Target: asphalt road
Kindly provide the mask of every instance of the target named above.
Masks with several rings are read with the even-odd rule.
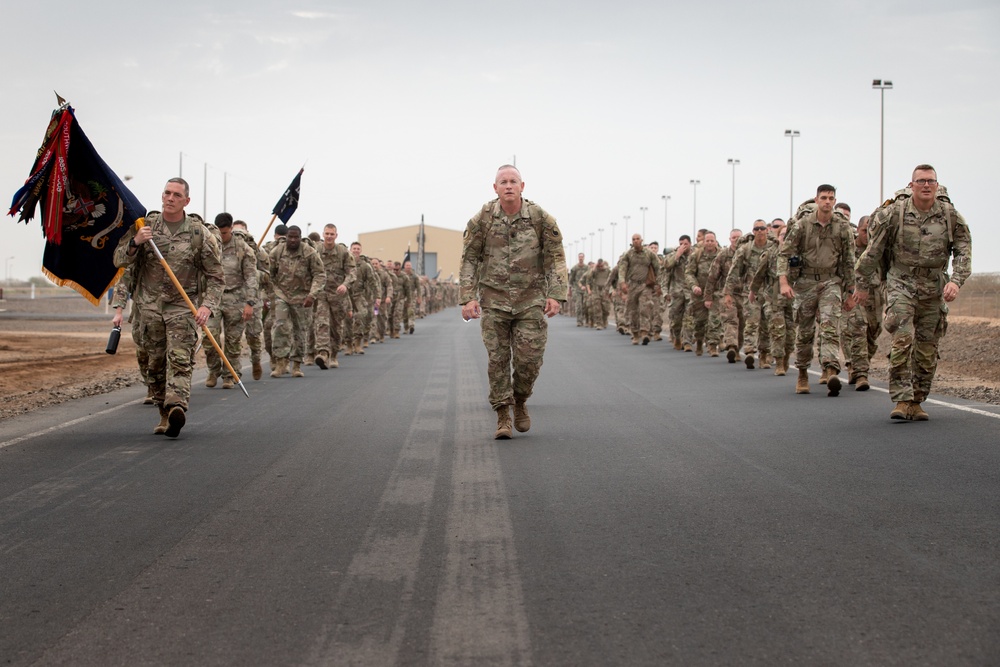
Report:
[[[509,441],[492,441],[495,418],[486,401],[486,359],[477,324],[463,324],[455,308],[418,322],[416,335],[374,347],[362,358],[345,356],[339,369],[306,368],[307,378],[247,381],[251,395],[196,386],[186,428],[175,441],[150,433],[158,418],[137,388],[82,400],[0,423],[0,664],[23,665],[392,665],[1000,665],[1000,408],[934,396],[928,423],[891,422],[891,403],[878,384],[868,393],[794,395],[794,378],[674,351],[665,342],[637,348],[615,332],[583,330],[566,317],[553,319],[543,371],[531,402],[532,430]]]

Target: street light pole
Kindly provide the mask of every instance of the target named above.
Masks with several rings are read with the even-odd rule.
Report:
[[[736,168],[740,163],[740,159],[728,159],[727,163],[732,166],[732,224],[731,229],[735,229],[735,176]]]
[[[592,261],[594,257],[593,241],[594,241],[595,232],[591,232],[589,233],[590,239],[590,254],[589,256]]]
[[[599,238],[599,253],[598,258],[603,258],[603,234],[604,228],[598,228]]]
[[[879,202],[884,201],[884,94],[886,90],[891,90],[893,87],[892,81],[888,80],[874,79],[872,84],[873,88],[881,91],[881,117],[880,140],[880,193]]]
[[[624,229],[626,237],[626,249],[631,244],[631,240],[629,235],[628,224],[631,216],[627,215],[624,215]]]
[[[800,136],[800,132],[797,130],[785,130],[785,136],[790,138],[791,149],[790,158],[790,205],[789,220],[792,216],[794,211],[794,205],[793,201],[794,197],[794,139]]]
[[[611,228],[611,240],[612,244],[611,249],[611,257],[612,261],[616,261],[616,257],[614,247],[615,232],[615,228],[618,223],[614,221],[609,223]]]
[[[671,197],[668,195],[662,195],[661,199],[664,203],[664,232],[663,245],[664,251],[668,246],[668,204]]]
[[[644,243],[646,239],[645,220],[646,212],[649,208],[645,206],[641,206],[640,210],[642,214],[642,234]]]
[[[700,180],[695,179],[691,179],[690,183],[693,187],[693,232],[692,239],[696,239],[697,235],[697,187],[700,183]]]

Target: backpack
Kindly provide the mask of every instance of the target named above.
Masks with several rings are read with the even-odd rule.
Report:
[[[876,221],[879,214],[886,212],[888,221],[896,223],[889,228],[885,248],[887,249],[895,244],[896,236],[902,225],[907,200],[912,197],[912,190],[909,186],[895,192],[892,198],[888,199],[872,212],[869,218],[869,240],[873,233],[872,224]],[[957,224],[958,215],[944,185],[939,185],[935,199],[942,205],[946,214],[949,252],[954,244],[954,231]],[[891,266],[890,253],[883,251],[877,270],[878,278],[884,282]]]

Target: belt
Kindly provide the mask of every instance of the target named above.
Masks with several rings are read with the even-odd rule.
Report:
[[[937,277],[944,271],[944,267],[917,267],[899,264],[896,264],[892,267],[900,272],[923,277]]]
[[[816,270],[807,268],[803,268],[800,274],[799,278],[807,278],[818,281],[837,276],[837,270]]]

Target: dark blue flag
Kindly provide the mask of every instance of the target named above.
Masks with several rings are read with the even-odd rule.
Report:
[[[411,261],[411,252],[408,244],[407,249],[402,261],[401,266],[405,266],[405,263]]]
[[[278,202],[272,210],[272,214],[281,219],[283,223],[287,224],[297,208],[299,201],[301,178],[304,168],[299,171]]]
[[[42,264],[44,274],[56,284],[70,286],[97,306],[104,293],[118,281],[123,270],[114,266],[113,255],[119,241],[134,223],[145,216],[146,209],[101,158],[79,125],[71,107],[64,105],[54,112],[30,175],[23,186],[14,196],[8,215],[20,212],[19,222],[32,220],[37,203],[42,202],[41,219],[46,243]]]

